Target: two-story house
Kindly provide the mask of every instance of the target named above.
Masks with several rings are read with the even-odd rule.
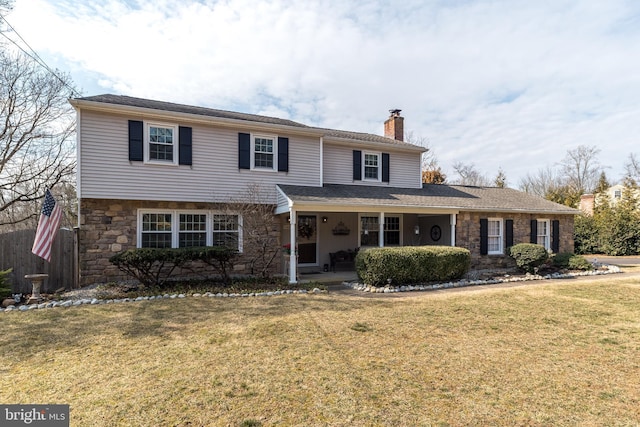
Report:
[[[508,188],[425,185],[421,184],[421,157],[425,148],[403,142],[404,124],[399,110],[393,110],[384,124],[385,136],[313,127],[283,119],[114,95],[100,95],[69,100],[77,111],[78,137],[79,258],[82,284],[123,279],[122,274],[107,261],[113,254],[130,248],[232,245],[242,253],[247,251],[242,215],[228,211],[228,203],[247,197],[272,206],[278,245],[294,248],[290,263],[282,256],[274,265],[294,283],[300,270],[318,270],[330,262],[329,254],[342,250],[380,246],[433,245],[454,245],[470,249],[475,269],[511,263],[506,248],[518,242],[537,242],[555,252],[573,251],[573,215],[579,211]]]

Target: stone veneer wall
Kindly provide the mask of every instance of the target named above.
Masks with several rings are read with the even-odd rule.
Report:
[[[462,212],[457,216],[456,235],[456,246],[468,249],[471,253],[471,270],[503,268],[515,268],[515,261],[506,253],[502,255],[480,255],[480,218],[500,218],[504,220],[511,219],[513,223],[514,244],[530,242],[531,220],[538,219],[559,220],[560,242],[560,252],[574,252],[574,242],[573,238],[574,226],[574,215],[544,215],[526,214],[492,213]]]
[[[121,251],[137,248],[137,215],[138,209],[202,210],[221,210],[222,206],[214,203],[158,202],[152,201],[90,199],[82,199],[80,203],[81,208],[80,217],[79,244],[80,285],[84,286],[97,283],[132,280],[109,262],[111,256]],[[249,266],[243,262],[242,254],[234,267],[233,274],[250,274]],[[274,273],[282,270],[279,264],[280,257],[277,257],[270,270]],[[275,239],[280,242],[279,227],[274,218],[274,227],[272,227]],[[245,254],[250,253],[253,249],[248,247],[245,239],[243,250]]]

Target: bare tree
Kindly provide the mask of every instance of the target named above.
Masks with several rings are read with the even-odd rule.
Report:
[[[279,223],[274,215],[274,205],[268,201],[265,195],[269,193],[261,188],[259,184],[249,186],[243,197],[235,198],[225,205],[225,211],[230,219],[237,215],[240,219],[239,229],[242,233],[243,245],[243,256],[248,262],[251,274],[256,274],[262,277],[269,277],[276,258],[281,252],[279,244]]]
[[[484,175],[478,171],[473,163],[469,164],[465,164],[461,162],[457,162],[453,164],[454,171],[458,174],[459,178],[452,183],[460,185],[479,186],[490,186],[490,180]]]
[[[425,137],[415,135],[413,131],[405,133],[404,140],[407,142],[412,144],[421,146],[427,149],[422,155],[421,161],[422,181],[423,183],[432,184],[442,184],[446,181],[446,176],[442,171],[438,164],[438,160],[432,148],[430,148],[428,139]]]
[[[628,162],[625,165],[626,174],[628,178],[632,179],[635,183],[640,184],[640,160],[637,159],[634,153],[630,153]]]
[[[587,193],[593,193],[597,186],[600,175],[603,169],[598,160],[599,149],[594,146],[587,146],[581,145],[572,150],[568,150],[565,157],[560,164],[565,181],[565,185],[573,192],[579,195]]]
[[[519,189],[525,192],[543,197],[562,185],[561,178],[555,170],[547,166],[546,168],[541,168],[535,173],[529,173],[519,181]]]
[[[40,207],[37,201],[44,196],[45,189],[71,183],[75,168],[75,153],[72,139],[75,129],[75,116],[67,100],[74,93],[68,76],[52,72],[24,56],[10,54],[0,49],[0,228],[12,227],[35,218]]]
[[[505,188],[507,185],[507,179],[506,175],[502,169],[503,168],[499,168],[498,173],[494,181],[494,185],[499,188]]]

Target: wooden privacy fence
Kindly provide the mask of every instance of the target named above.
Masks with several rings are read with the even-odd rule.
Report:
[[[13,269],[10,276],[13,292],[20,292],[28,295],[32,290],[32,283],[23,277],[27,274],[33,274],[44,273],[50,275],[43,284],[41,292],[48,293],[53,292],[61,288],[72,289],[77,287],[77,275],[76,234],[75,230],[60,229],[53,243],[51,262],[49,263],[35,255],[31,251],[35,237],[36,230],[22,230],[9,233],[0,234],[0,270]]]

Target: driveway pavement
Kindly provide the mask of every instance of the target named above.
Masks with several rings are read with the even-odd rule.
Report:
[[[621,266],[640,265],[640,256],[611,256],[601,255],[595,254],[597,255],[583,255],[587,260],[591,261],[595,259],[600,263]]]

